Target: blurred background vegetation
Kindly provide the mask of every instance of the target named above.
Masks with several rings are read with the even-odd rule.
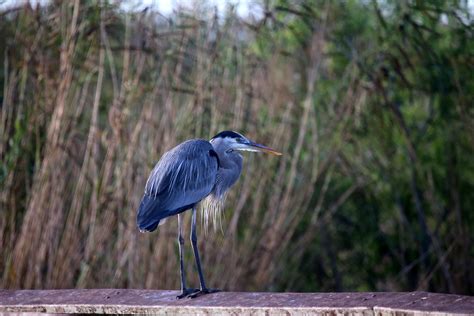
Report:
[[[138,234],[134,217],[148,174],[162,153],[187,138],[210,138],[220,130],[233,129],[285,153],[281,159],[246,154],[245,171],[227,201],[223,231],[202,233],[199,241],[209,285],[229,290],[294,291],[428,291],[474,294],[474,108],[474,51],[472,2],[456,0],[418,1],[366,1],[278,0],[256,1],[261,13],[242,17],[231,4],[221,13],[206,2],[196,1],[193,9],[183,7],[166,16],[154,9],[127,10],[119,3],[74,0],[4,7],[0,13],[0,288],[120,287],[177,289],[179,284],[176,241],[176,220],[170,220],[154,234]],[[197,285],[190,249],[186,254],[189,278]]]

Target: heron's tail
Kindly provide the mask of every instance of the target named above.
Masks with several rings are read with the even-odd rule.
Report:
[[[158,206],[158,202],[155,198],[145,195],[144,195],[141,201],[137,214],[137,226],[141,232],[150,232],[155,231],[163,217],[162,218],[163,213],[159,211]]]

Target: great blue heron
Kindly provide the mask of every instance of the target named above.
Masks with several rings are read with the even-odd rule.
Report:
[[[141,232],[150,232],[155,230],[162,220],[170,216],[178,215],[178,241],[180,261],[181,293],[177,298],[192,297],[217,291],[207,288],[202,271],[197,244],[196,227],[196,205],[207,197],[216,201],[222,201],[230,187],[235,183],[241,174],[243,158],[239,151],[265,152],[277,155],[282,155],[273,149],[256,143],[238,133],[231,131],[224,131],[219,133],[209,141],[202,139],[196,139],[185,141],[164,154],[153,169],[146,183],[145,192],[140,204],[137,216],[137,225]],[[184,239],[182,235],[182,222],[181,213],[192,208],[192,224],[190,237],[200,281],[200,290],[186,288],[183,258],[183,251]]]

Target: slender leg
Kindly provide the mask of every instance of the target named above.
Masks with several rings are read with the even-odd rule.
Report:
[[[178,245],[179,249],[180,265],[181,288],[181,294],[176,297],[179,299],[183,298],[188,295],[198,291],[197,289],[190,289],[186,288],[186,283],[184,266],[183,253],[184,243],[184,239],[182,235],[182,221],[181,214],[178,214]]]
[[[182,221],[181,214],[178,214],[178,246],[179,250],[180,268],[181,285],[181,289],[182,293],[184,291],[186,287],[186,283],[184,267],[183,253],[184,243],[184,239],[182,235]]]
[[[197,267],[200,281],[200,287],[201,291],[207,289],[201,267],[200,258],[197,245],[196,221],[196,210],[194,207],[192,210],[192,220],[191,237],[190,235],[194,254]]]
[[[195,258],[196,264],[198,271],[200,282],[200,291],[189,295],[189,297],[193,298],[203,294],[218,292],[220,290],[214,289],[208,289],[206,286],[204,278],[202,271],[199,253],[198,250],[197,242],[196,225],[196,209],[197,208],[193,207],[192,212],[192,218],[191,237],[191,241]]]

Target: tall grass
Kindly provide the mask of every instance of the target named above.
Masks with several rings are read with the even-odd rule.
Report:
[[[155,234],[141,235],[136,229],[135,214],[148,173],[162,153],[187,138],[198,137],[209,138],[222,129],[235,129],[287,153],[281,160],[247,156],[244,175],[228,200],[225,232],[203,236],[200,240],[210,284],[225,288],[260,288],[274,276],[276,267],[271,262],[284,248],[298,221],[298,209],[312,189],[295,191],[295,180],[302,149],[315,139],[303,139],[314,120],[309,93],[302,108],[296,105],[287,88],[275,80],[292,75],[289,66],[278,70],[246,54],[245,45],[238,37],[250,35],[236,17],[222,27],[217,20],[201,21],[189,16],[179,17],[179,27],[169,26],[155,14],[119,15],[111,8],[83,5],[78,1],[59,4],[43,9],[22,9],[12,17],[26,30],[35,30],[28,39],[20,30],[12,40],[19,45],[5,55],[5,93],[2,116],[4,134],[2,155],[19,155],[10,160],[27,168],[9,168],[2,199],[9,210],[2,229],[3,282],[7,287],[47,288],[113,286],[176,288],[176,223],[172,220]],[[303,163],[317,176],[316,160]],[[302,124],[292,119],[298,112],[304,117]],[[317,49],[314,53],[315,65],[322,56]],[[25,203],[24,207],[11,204],[19,201]],[[9,143],[13,136],[18,143]]]
[[[0,285],[9,288],[124,287],[145,288],[178,288],[177,222],[172,218],[154,234],[139,234],[135,222],[136,211],[149,172],[164,152],[187,138],[209,138],[221,130],[232,129],[286,153],[279,159],[258,155],[246,155],[243,175],[227,199],[222,232],[201,233],[199,242],[209,286],[235,290],[306,289],[301,271],[314,272],[311,278],[332,279],[326,287],[314,279],[307,281],[316,289],[358,289],[351,281],[341,281],[340,260],[344,261],[344,245],[333,244],[338,233],[337,218],[342,207],[352,211],[355,204],[346,203],[386,191],[375,184],[370,165],[380,152],[365,151],[366,144],[355,139],[354,131],[367,123],[364,113],[372,111],[366,106],[372,89],[367,87],[356,59],[339,65],[336,72],[328,53],[333,45],[329,40],[336,30],[330,5],[321,6],[321,17],[300,49],[288,56],[287,47],[275,45],[263,56],[265,28],[261,21],[244,20],[230,11],[222,21],[216,15],[180,12],[170,20],[151,10],[127,14],[114,5],[97,5],[76,0],[53,3],[45,7],[24,7],[1,14],[3,89],[0,122],[1,191],[0,196]],[[430,264],[442,265],[452,251],[447,238],[434,248],[433,261],[422,263],[428,265],[419,273],[427,277],[438,272]],[[371,289],[429,288],[430,283],[410,285],[388,278],[379,285],[366,285]],[[449,291],[467,291],[456,285],[459,280],[448,266]],[[191,252],[186,252],[190,282],[196,282]],[[467,239],[467,226],[460,224],[460,233]],[[405,221],[402,210],[394,225]],[[320,260],[310,257],[323,248]],[[373,224],[383,230],[387,222]],[[419,223],[432,227],[422,216]],[[190,218],[185,216],[188,230]],[[317,262],[321,265],[305,266]]]

